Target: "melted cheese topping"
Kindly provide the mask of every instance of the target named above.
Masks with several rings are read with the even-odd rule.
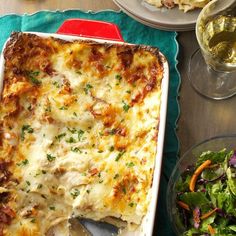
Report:
[[[0,168],[4,169],[5,180],[0,178],[0,198],[4,196],[0,202],[0,211],[6,218],[0,216],[0,235],[45,235],[58,224],[64,231],[62,235],[69,235],[68,219],[72,217],[82,217],[97,220],[101,220],[107,217],[116,217],[130,224],[140,224],[143,217],[146,213],[150,200],[148,196],[152,183],[153,170],[156,153],[156,139],[158,132],[159,114],[161,90],[160,89],[163,70],[161,59],[156,49],[128,45],[104,44],[80,41],[68,42],[52,38],[42,38],[35,35],[22,33],[15,33],[11,37],[4,52],[5,62],[4,84],[0,112],[0,127],[1,131],[0,154]]]

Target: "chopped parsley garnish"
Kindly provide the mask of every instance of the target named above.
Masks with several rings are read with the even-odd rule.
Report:
[[[131,94],[131,90],[127,90],[126,93]]]
[[[111,146],[109,149],[110,152],[114,151],[114,146]]]
[[[80,129],[79,131],[78,129],[78,140],[81,141],[81,139],[84,133],[84,131]]]
[[[56,208],[54,207],[56,206],[49,206],[50,211],[51,210],[54,210],[54,212]]]
[[[135,164],[132,162],[128,163],[126,163],[126,166],[129,168],[133,167]]]
[[[34,219],[33,217],[30,222],[33,223],[37,222],[36,221],[35,217]]]
[[[103,153],[103,150],[98,150],[98,153]]]
[[[100,180],[99,183],[103,183],[103,180]]]
[[[82,72],[80,71],[76,71],[77,74],[82,75]]]
[[[77,113],[75,112],[73,112],[73,114],[76,118],[77,117]]]
[[[40,72],[38,71],[31,71],[28,73],[32,76],[38,76]]]
[[[35,173],[34,177],[36,177],[42,174],[41,173],[39,170]]]
[[[51,106],[49,105],[45,108],[45,112],[51,112]]]
[[[135,204],[132,202],[128,204],[130,207],[133,207]]]
[[[25,139],[25,135],[26,131],[28,133],[33,133],[34,131],[33,127],[32,129],[30,125],[23,125],[21,129],[21,139],[22,141]]]
[[[130,108],[130,106],[122,100],[123,105],[123,109],[125,112],[129,112],[128,111]]]
[[[80,191],[78,189],[74,189],[74,190],[70,192],[70,193],[74,200],[78,195],[79,197]]]
[[[41,194],[41,197],[45,199],[47,199],[47,197],[43,194]]]
[[[111,135],[117,134],[116,133],[116,129],[112,128],[114,129],[112,129],[107,132]]]
[[[26,181],[26,184],[29,186],[32,184],[28,181]]]
[[[125,195],[127,193],[126,190],[125,186],[122,186],[122,191]]]
[[[27,73],[28,77],[31,82],[32,83],[36,85],[40,85],[42,82],[36,78],[39,74],[41,72],[37,71],[28,71]]]
[[[68,131],[72,133],[73,134],[74,134],[78,131],[74,128],[72,128],[72,129],[68,127],[67,126]]]
[[[70,139],[66,139],[66,142],[69,143],[76,143],[76,140],[72,137],[68,138]]]
[[[80,129],[78,130],[74,129],[76,128],[70,129],[72,128],[67,127],[68,131],[72,133],[72,134],[76,134],[77,132],[78,141],[81,141],[81,139],[84,133],[84,131]],[[71,142],[71,143],[76,142],[74,138],[72,137],[69,139],[70,141],[66,141],[70,143]]]
[[[52,154],[47,154],[47,158],[49,162],[51,162],[55,160],[56,158],[57,157],[50,155]]]
[[[91,88],[93,88],[93,86],[89,84],[86,84],[85,89],[84,87],[85,94],[89,94],[88,93]]]
[[[119,153],[116,157],[115,161],[119,161],[120,158],[124,155],[125,151],[123,151]]]
[[[60,84],[56,81],[55,82],[54,80],[53,85],[57,87],[55,88],[60,88]]]
[[[46,174],[47,172],[44,170],[42,170],[42,174]]]
[[[119,176],[118,172],[116,175],[115,173],[115,177],[114,175],[113,179],[117,179]]]
[[[68,107],[67,106],[63,106],[58,109],[62,110],[68,110]]]
[[[19,166],[24,166],[28,164],[29,164],[29,163],[28,159],[26,159],[17,164]]]
[[[62,139],[62,138],[66,136],[66,133],[62,133],[56,136],[55,137],[56,140],[61,141]]]
[[[89,195],[90,191],[90,190],[86,190],[86,191]]]
[[[71,151],[76,152],[82,153],[82,151],[77,147],[71,147]]]
[[[28,107],[27,106],[28,111],[31,111],[32,107],[32,105],[30,103]]]
[[[42,184],[38,184],[37,189],[40,189],[44,186]]]
[[[118,73],[115,77],[115,79],[116,79],[120,82],[122,79],[121,75],[119,74]]]

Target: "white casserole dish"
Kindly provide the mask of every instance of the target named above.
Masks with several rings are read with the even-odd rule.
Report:
[[[168,63],[163,54],[160,54],[163,60],[163,64],[164,72],[161,87],[162,92],[161,97],[160,117],[158,137],[157,140],[157,150],[155,162],[155,167],[154,171],[153,182],[151,190],[151,200],[148,211],[146,215],[143,219],[142,223],[138,229],[138,230],[131,232],[122,232],[121,236],[122,235],[127,236],[150,236],[153,234],[153,230],[156,210],[158,198],[158,193],[160,180],[162,160],[163,149],[165,132],[165,128],[167,108],[168,91],[169,79],[169,70]],[[105,43],[105,42],[115,44],[127,44],[127,43],[109,40],[98,39],[81,37],[77,36],[64,35],[60,34],[54,34],[34,32],[24,32],[27,33],[31,33],[37,35],[41,37],[53,37],[65,40],[70,41],[78,39],[83,40],[92,40],[96,42]],[[5,61],[4,60],[3,54],[1,54],[0,61],[0,90],[1,92],[3,87],[4,65]],[[2,50],[3,51],[7,43],[5,43]]]

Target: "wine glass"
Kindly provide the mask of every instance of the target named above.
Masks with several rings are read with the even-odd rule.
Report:
[[[228,98],[236,94],[236,0],[213,0],[208,3],[199,14],[196,25],[196,35],[200,48],[192,56],[189,65],[188,75],[191,83],[195,90],[206,97],[218,100]]]

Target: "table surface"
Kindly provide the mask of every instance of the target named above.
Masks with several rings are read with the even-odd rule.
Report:
[[[232,133],[236,133],[236,125],[234,125],[234,103],[236,103],[236,96],[230,99],[221,101],[215,101],[207,99],[197,94],[191,86],[187,76],[187,69],[189,60],[192,54],[198,47],[194,31],[188,32],[180,32],[178,35],[178,40],[180,48],[178,59],[179,62],[178,67],[182,81],[179,96],[179,100],[181,113],[178,122],[178,127],[177,134],[180,141],[180,153],[184,153],[189,148],[193,145],[207,138],[214,136]],[[78,8],[76,9],[90,10],[88,9],[94,10],[111,9],[118,10],[118,7],[114,4],[112,0],[70,0],[66,1],[60,0],[3,0],[0,5],[0,15],[11,13],[33,13],[33,12],[46,9],[51,10],[59,9],[60,10]]]

